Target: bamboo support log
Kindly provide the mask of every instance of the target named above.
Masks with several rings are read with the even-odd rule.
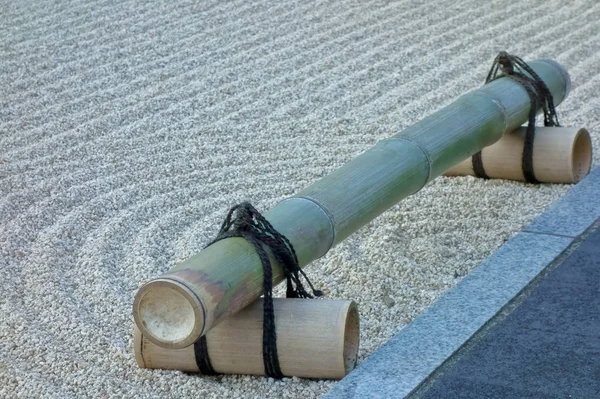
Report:
[[[537,127],[533,147],[533,167],[536,178],[543,183],[563,183],[567,184],[576,183],[589,173],[592,160],[592,148],[590,136],[587,130],[583,128],[551,127]],[[496,143],[482,150],[482,162],[487,175],[491,178],[526,181],[522,168],[522,157],[526,128],[522,127],[513,132],[507,133]],[[445,173],[446,176],[458,176],[475,175],[472,164],[472,159],[468,158]]]
[[[528,119],[530,99],[525,89],[514,80],[501,78],[460,97],[456,101],[396,135],[382,141],[353,160],[310,186],[298,194],[279,203],[264,215],[275,228],[287,237],[295,248],[301,267],[322,256],[332,247],[401,200],[423,188],[427,183],[468,157],[499,140],[505,132],[513,131]],[[143,285],[136,295],[133,306],[134,321],[146,337],[157,345],[169,348],[180,348],[188,346],[225,319],[256,300],[262,293],[263,273],[261,263],[251,244],[241,238],[228,238],[215,243],[189,259],[177,265],[169,272]],[[547,85],[557,106],[565,99],[570,89],[570,79],[564,68],[552,60],[539,60],[528,63]],[[283,280],[282,268],[273,260],[273,281],[276,285]]]
[[[273,299],[276,323],[278,357],[283,375],[309,378],[340,379],[353,370],[356,364],[359,345],[359,317],[356,304],[350,301],[295,299],[280,299]],[[212,365],[216,372],[227,374],[244,374],[265,375],[262,354],[262,298],[255,302],[209,331],[206,335],[208,351]],[[135,356],[139,366],[145,368],[167,369],[198,372],[193,345],[180,349],[167,349],[156,345],[142,335],[138,328],[134,325],[134,346]]]

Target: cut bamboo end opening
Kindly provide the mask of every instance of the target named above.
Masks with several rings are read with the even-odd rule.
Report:
[[[194,293],[187,287],[178,281],[161,278],[149,282],[142,287],[134,301],[133,313],[136,324],[142,326],[146,338],[156,344],[168,348],[184,348],[194,343],[196,337],[201,334],[204,326],[204,314],[202,304]]]
[[[584,128],[552,127],[537,127],[533,147],[533,169],[537,180],[543,183],[551,183],[568,184],[577,183],[590,172],[592,160],[592,146],[589,132]],[[522,157],[526,127],[521,127],[513,132],[505,134],[498,142],[482,150],[482,160],[484,169],[490,178],[522,181],[526,181],[522,168]],[[445,172],[445,176],[458,176],[475,175],[471,157]]]
[[[359,316],[356,303],[349,301],[299,299],[288,299],[274,298],[274,302],[278,356],[283,375],[308,378],[341,379],[356,367],[359,345]],[[263,301],[260,299],[221,323],[206,334],[207,346],[210,360],[215,372],[225,374],[240,374],[265,375],[262,354],[262,327]],[[197,365],[193,345],[179,349],[169,349],[156,345],[134,325],[134,350],[137,363],[141,368],[176,370],[192,372],[200,372]]]
[[[344,342],[343,351],[344,369],[346,374],[350,373],[356,366],[358,359],[358,352],[360,344],[360,325],[358,309],[356,303],[353,301],[349,303],[347,310],[345,327],[343,333],[342,341]]]
[[[592,146],[590,134],[585,128],[578,129],[574,140],[574,144],[571,153],[571,160],[573,181],[575,184],[590,173],[592,161]]]

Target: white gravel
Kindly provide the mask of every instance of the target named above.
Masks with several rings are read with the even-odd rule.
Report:
[[[336,382],[238,376],[208,377],[138,369],[132,353],[132,299],[140,283],[199,251],[215,233],[228,207],[247,198],[262,211],[346,162],[375,143],[422,118],[482,84],[493,57],[502,49],[529,59],[547,57],[564,64],[574,81],[571,96],[558,110],[563,125],[589,128],[597,151],[600,126],[600,3],[594,0],[398,1],[240,1],[99,2],[42,0],[37,2],[5,1],[0,6],[0,397],[308,398],[323,394]],[[314,282],[332,298],[350,298],[359,302],[362,329],[360,359],[364,359],[569,188],[463,178],[439,178],[416,195],[399,204],[307,269]]]

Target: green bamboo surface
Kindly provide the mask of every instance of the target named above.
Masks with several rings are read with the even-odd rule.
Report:
[[[470,156],[500,139],[505,132],[511,131],[526,122],[531,100],[524,88],[510,79],[501,78],[460,97],[452,103],[412,126],[387,139],[383,140],[345,165],[311,185],[296,195],[281,202],[264,215],[274,227],[292,242],[302,267],[327,253],[327,251],[398,202],[422,189],[427,183]],[[225,318],[247,306],[262,294],[262,265],[251,245],[241,238],[232,238],[218,242],[177,266],[161,277],[162,281],[175,281],[186,286],[197,300],[193,304],[196,317],[196,328],[183,340],[173,341],[157,338],[147,329],[139,308],[140,300],[144,295],[152,295],[153,280],[141,288],[134,304],[134,316],[141,331],[159,345],[167,347],[183,347],[193,342]],[[566,98],[570,89],[570,79],[565,69],[552,60],[539,60],[528,63],[548,86],[557,106]],[[282,282],[283,276],[280,266],[273,261],[274,283]]]

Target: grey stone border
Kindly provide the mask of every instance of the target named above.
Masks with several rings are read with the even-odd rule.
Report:
[[[600,167],[596,167],[588,176],[572,188],[522,231],[516,234],[497,251],[471,272],[458,284],[450,290],[362,363],[322,397],[329,399],[348,398],[402,398],[410,394],[496,314],[574,241],[576,237],[589,228],[600,216]]]

